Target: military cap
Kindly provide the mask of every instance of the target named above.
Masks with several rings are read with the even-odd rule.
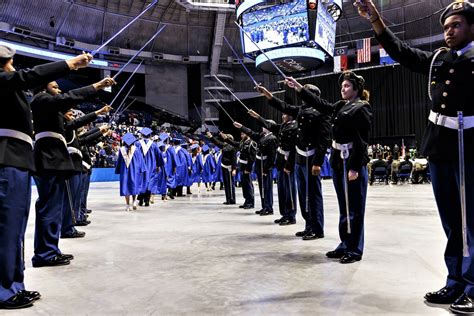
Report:
[[[322,95],[321,94],[321,90],[315,85],[309,84],[305,84],[304,87],[305,88],[307,89],[318,96]]]
[[[128,146],[130,146],[134,143],[135,143],[137,139],[136,138],[132,133],[127,133],[121,137],[124,143]]]
[[[467,1],[458,0],[448,5],[441,15],[440,17],[440,21],[441,25],[444,25],[445,20],[449,17],[453,15],[462,15],[466,17],[470,23],[472,23],[474,19],[474,5],[471,3]]]
[[[15,49],[4,45],[0,45],[0,59],[9,59],[13,57],[15,55],[16,51]]]
[[[364,77],[356,75],[354,72],[350,71],[344,71],[340,76],[338,81],[340,86],[341,86],[344,80],[347,80],[351,82],[356,90],[363,90],[365,83]]]

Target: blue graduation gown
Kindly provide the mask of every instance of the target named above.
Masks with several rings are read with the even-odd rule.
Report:
[[[203,158],[203,169],[201,177],[202,177],[202,181],[205,183],[209,183],[214,181],[214,174],[216,170],[216,162],[214,157],[212,154],[208,153]]]
[[[192,157],[192,172],[188,182],[188,186],[190,186],[194,183],[200,183],[201,181],[201,176],[203,169],[203,164],[202,157],[201,153],[199,153],[194,157]]]
[[[175,146],[176,158],[176,172],[175,176],[176,180],[176,186],[182,186],[186,185],[187,177],[187,159],[186,154],[184,149],[179,146],[177,146],[176,148]]]
[[[132,195],[139,195],[142,184],[143,178],[143,174],[146,171],[143,156],[140,152],[138,146],[132,145],[129,151],[126,146],[121,147],[119,151],[117,163],[115,171],[116,174],[120,174],[120,196]]]
[[[164,155],[165,167],[165,171],[167,178],[167,187],[173,189],[177,187],[175,169],[177,169],[177,160],[176,153],[174,147],[170,146],[166,146],[165,154]]]
[[[137,149],[143,156],[144,165],[145,171],[143,174],[143,179],[140,191],[140,193],[144,193],[149,190],[150,185],[150,181],[153,175],[156,171],[157,167],[161,167],[163,165],[163,161],[161,153],[157,145],[153,140],[147,139],[141,139],[137,144]]]
[[[216,167],[214,175],[213,182],[223,182],[222,169],[221,170],[222,152],[220,151],[215,154],[215,158],[217,167]]]

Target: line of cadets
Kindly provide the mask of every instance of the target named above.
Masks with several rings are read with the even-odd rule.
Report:
[[[261,216],[273,215],[273,169],[277,170],[278,198],[281,217],[274,222],[282,226],[296,224],[296,214],[298,201],[305,224],[304,229],[295,234],[304,240],[313,240],[324,238],[324,217],[321,175],[328,147],[332,147],[331,164],[340,210],[339,234],[342,242],[333,250],[327,253],[327,257],[337,259],[342,263],[351,263],[361,260],[364,246],[364,217],[368,178],[366,165],[369,161],[367,150],[369,133],[372,116],[368,91],[364,89],[364,79],[352,72],[345,72],[339,78],[342,100],[333,104],[321,98],[319,88],[313,85],[302,85],[290,77],[285,81],[288,86],[295,89],[303,101],[303,105],[291,105],[275,97],[263,85],[256,88],[269,100],[268,104],[283,113],[281,125],[263,118],[253,110],[248,113],[262,126],[261,131],[254,131],[237,122],[232,123],[241,133],[241,142],[234,141],[233,136],[222,132],[216,135],[206,132],[207,140],[222,149],[218,159],[211,154],[209,145],[185,142],[180,134],[171,139],[169,134],[163,133],[153,141],[150,128],[143,128],[140,132],[143,138],[139,141],[130,133],[123,136],[124,146],[120,149],[116,173],[120,174],[120,194],[126,198],[126,211],[135,209],[141,204],[149,205],[153,194],[161,195],[164,200],[167,196],[182,195],[184,186],[189,188],[194,183],[205,182],[208,189],[211,182],[222,181],[225,191],[225,205],[236,205],[235,188],[235,179],[239,168],[244,200],[240,207],[246,209],[254,208],[255,202],[252,180],[252,170],[258,181],[261,209],[255,212]]]

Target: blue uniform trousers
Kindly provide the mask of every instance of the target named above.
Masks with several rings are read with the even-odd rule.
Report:
[[[262,175],[261,160],[257,160],[255,166],[255,170],[257,177],[258,184],[261,201],[262,209],[269,211],[273,211],[273,186],[272,175],[271,171],[265,176]]]
[[[278,171],[277,182],[278,195],[279,203],[279,207],[281,216],[289,219],[294,220],[296,216],[297,202],[297,197],[296,192],[297,192],[294,172],[292,172],[288,175],[282,170]]]
[[[0,167],[0,302],[6,301],[20,291],[25,289],[24,284],[24,262],[23,251],[25,231],[29,213],[31,198],[31,180],[29,172],[12,167]]]
[[[470,257],[463,257],[462,248],[462,231],[460,197],[459,184],[459,170],[457,162],[440,162],[430,161],[429,163],[434,194],[442,224],[444,230],[448,239],[444,255],[445,261],[448,271],[447,281],[446,285],[452,288],[456,288],[463,291],[471,297],[474,297],[474,162],[470,161],[465,163],[466,193],[467,215],[467,233]]]
[[[295,173],[298,190],[298,196],[300,205],[301,213],[306,222],[305,230],[310,230],[317,234],[324,234],[324,213],[321,180],[319,176],[313,176],[311,173],[311,164],[306,165],[296,164],[295,167]],[[311,161],[311,157],[309,157],[307,161]],[[307,182],[309,186],[305,186]]]
[[[236,202],[235,193],[235,184],[230,170],[226,169],[228,168],[220,167],[222,168],[222,172],[224,185],[226,200],[226,202],[230,203],[234,203]]]
[[[244,205],[251,206],[253,207],[255,203],[254,198],[254,189],[253,184],[251,179],[251,175],[250,173],[246,174],[243,170],[241,173],[241,183],[243,196],[245,200]]]
[[[74,212],[74,217],[77,222],[79,220],[79,216],[80,202],[82,186],[82,173],[77,173],[72,176],[69,180],[69,184],[72,201],[72,204]],[[73,216],[71,211],[71,207],[68,194],[67,189],[63,197],[63,218],[61,232],[61,236],[65,235],[69,235],[73,234],[76,230],[74,226],[73,220]]]
[[[77,220],[82,221],[86,219],[87,209],[87,202],[90,184],[90,174],[87,172],[83,172],[82,175],[82,188],[80,206],[79,218]]]
[[[37,260],[49,260],[61,253],[58,247],[61,229],[63,214],[63,199],[65,192],[65,182],[64,177],[52,175],[36,175],[34,178],[39,195],[35,205],[36,211],[35,234],[34,246],[35,250],[35,254],[32,259],[33,263]]]
[[[368,175],[367,168],[363,167],[356,180],[348,182],[349,209],[351,230],[351,234],[347,234],[347,216],[343,172],[338,170],[333,170],[333,181],[337,196],[339,207],[340,216],[339,219],[339,234],[341,241],[336,250],[357,255],[362,255],[364,246],[364,220],[368,181]]]

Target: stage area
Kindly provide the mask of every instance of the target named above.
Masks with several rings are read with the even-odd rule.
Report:
[[[279,217],[275,185],[275,215],[261,217],[248,210],[222,205],[224,191],[204,192],[198,195],[196,186],[192,196],[165,202],[158,200],[150,207],[126,213],[123,198],[119,197],[118,182],[92,183],[90,193],[89,206],[93,211],[90,217],[92,224],[80,229],[88,233],[84,239],[61,240],[60,247],[64,253],[72,253],[76,257],[68,267],[31,268],[33,246],[35,188],[27,231],[26,250],[26,289],[40,291],[44,297],[31,308],[7,313],[11,315],[202,315],[206,314],[267,315],[448,315],[447,306],[428,306],[423,299],[424,293],[444,287],[446,270],[443,259],[445,239],[437,213],[430,184],[376,185],[370,187],[367,201],[365,251],[362,261],[347,265],[326,258],[324,254],[338,244],[337,222],[338,216],[337,202],[331,180],[324,180],[325,239],[304,242],[293,234],[304,227],[302,216],[298,214],[297,224],[284,227],[273,224],[273,220]],[[237,188],[238,202],[242,202],[241,188]]]

